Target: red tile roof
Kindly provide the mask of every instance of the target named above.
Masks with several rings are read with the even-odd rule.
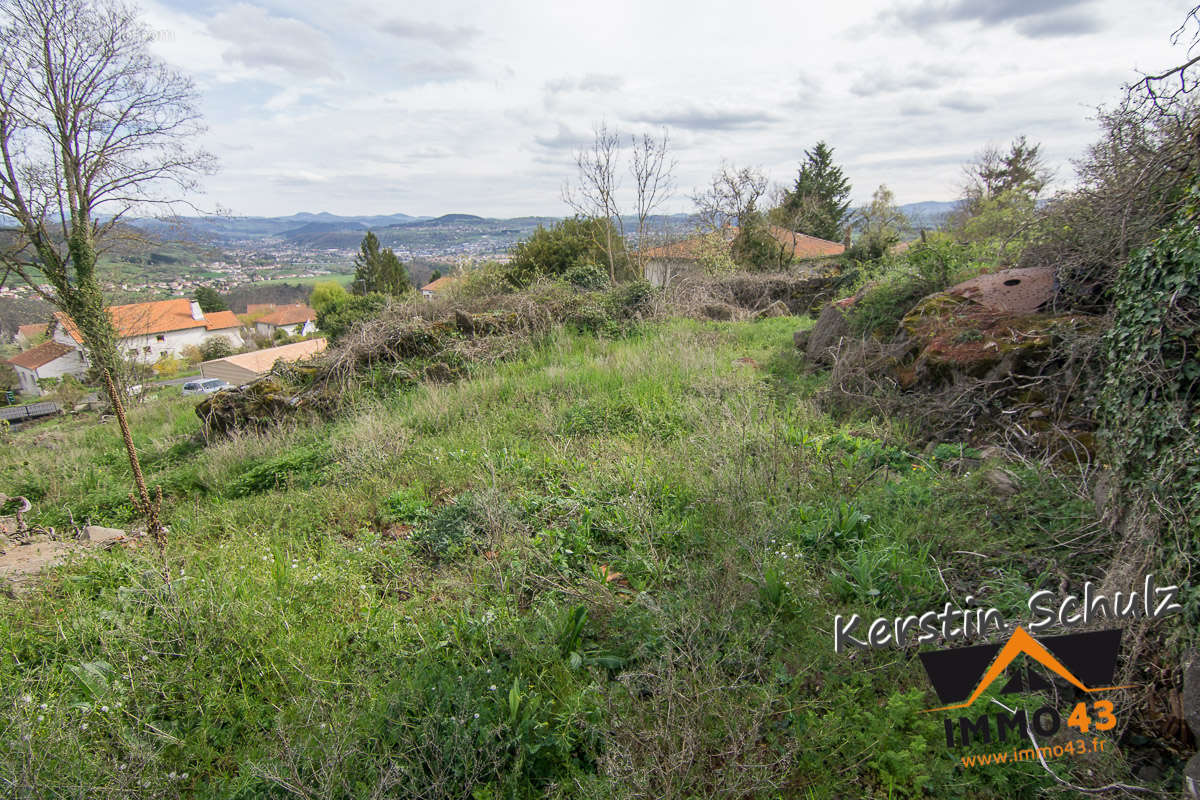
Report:
[[[260,318],[256,322],[277,326],[292,325],[317,319],[315,310],[303,304],[296,304],[279,307],[272,313]]]
[[[75,350],[67,345],[53,341],[49,341],[18,354],[7,360],[8,364],[33,370],[43,366]]]
[[[843,244],[791,231],[778,226],[770,225],[766,228],[770,235],[786,249],[792,258],[800,260],[841,255],[845,249]],[[652,259],[695,260],[704,237],[698,236],[670,244],[649,249],[642,254],[646,257]],[[730,242],[737,236],[738,228],[732,227],[721,230],[725,239]]]
[[[447,289],[453,282],[453,278],[449,276],[443,276],[421,287],[420,291],[438,292]]]
[[[241,322],[232,311],[223,311],[209,312],[204,314],[206,326],[208,330],[222,330],[239,327],[241,326]]]
[[[205,319],[197,320],[192,317],[191,302],[185,298],[176,298],[168,300],[115,306],[108,309],[119,337],[124,338],[170,332],[207,326]],[[82,343],[83,337],[71,319],[62,312],[55,312],[55,318],[75,341]]]
[[[44,334],[49,326],[45,323],[39,324],[30,324],[18,326],[17,335],[24,338],[29,339],[35,338]]]

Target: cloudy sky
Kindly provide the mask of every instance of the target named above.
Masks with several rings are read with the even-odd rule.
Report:
[[[759,167],[778,183],[791,181],[804,149],[823,138],[832,145],[862,202],[880,182],[892,187],[900,203],[954,198],[964,163],[988,143],[1003,145],[1019,133],[1041,142],[1062,187],[1071,181],[1070,161],[1095,137],[1094,109],[1116,99],[1124,81],[1181,60],[1168,39],[1192,3],[1162,0],[897,0],[893,2],[629,0],[583,3],[576,0],[411,3],[380,0],[186,0],[143,0],[141,6],[162,57],[195,78],[209,129],[203,145],[220,158],[221,171],[207,180],[202,205],[242,214],[283,215],[296,212],[518,215],[567,213],[560,187],[574,172],[573,154],[600,120],[627,132],[669,130],[679,191],[670,210],[690,210],[689,196],[725,161]]]

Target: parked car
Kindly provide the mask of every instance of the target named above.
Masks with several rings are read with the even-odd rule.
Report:
[[[182,391],[182,395],[205,394],[211,394],[224,389],[232,388],[232,385],[221,379],[201,379],[203,380],[191,381],[183,384]]]

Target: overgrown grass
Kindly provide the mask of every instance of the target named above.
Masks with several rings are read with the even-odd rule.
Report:
[[[817,379],[801,373],[791,345],[794,318],[749,323],[669,322],[612,341],[559,331],[525,358],[489,367],[463,382],[374,396],[338,422],[198,445],[192,403],[170,399],[134,410],[135,436],[150,484],[164,486],[173,581],[164,586],[149,547],[97,553],[55,568],[32,591],[0,605],[0,778],[6,796],[305,797],[1035,797],[1056,791],[1038,765],[1026,763],[964,773],[948,750],[921,668],[909,652],[832,653],[833,614],[886,614],[935,606],[985,585],[985,600],[1011,606],[1046,573],[1077,568],[1070,549],[1048,547],[1088,523],[1088,508],[1052,477],[1024,471],[1019,499],[994,498],[971,470],[950,469],[962,448],[918,455],[886,422],[837,425],[807,401]],[[18,433],[0,472],[4,492],[28,495],[42,524],[128,524],[128,473],[114,425],[75,419]]]

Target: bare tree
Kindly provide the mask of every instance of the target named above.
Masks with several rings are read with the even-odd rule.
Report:
[[[1191,39],[1183,61],[1156,74],[1145,74],[1141,80],[1129,87],[1129,94],[1139,98],[1145,104],[1151,106],[1160,114],[1173,112],[1200,84],[1200,54],[1195,53],[1200,46],[1200,5],[1193,7],[1185,17],[1183,22],[1170,37],[1172,44],[1179,45],[1190,33]]]
[[[677,162],[669,157],[669,133],[664,129],[660,138],[656,138],[647,133],[633,137],[630,170],[634,180],[637,223],[635,256],[639,274],[644,274],[645,259],[643,254],[650,239],[649,218],[656,211],[672,196],[675,189],[673,175]]]
[[[128,232],[120,220],[134,207],[169,203],[174,195],[193,188],[195,178],[212,166],[211,156],[188,147],[189,139],[201,130],[192,82],[155,59],[148,49],[153,36],[128,7],[111,0],[0,0],[0,211],[17,221],[0,254],[5,280],[14,273],[76,324],[92,365],[120,380],[117,340],[97,275],[97,261],[105,243]]]
[[[563,200],[580,216],[605,220],[608,224],[594,228],[604,240],[596,243],[606,254],[611,280],[615,282],[623,265],[618,263],[627,229],[620,197],[624,134],[602,122],[594,127],[594,137],[591,147],[576,152],[577,184],[573,187],[568,182],[563,191]],[[673,174],[676,163],[669,157],[669,137],[665,129],[659,139],[647,134],[630,137],[629,172],[634,184],[633,213],[636,224],[637,245],[634,258],[640,276],[643,265],[641,253],[649,236],[649,217],[671,197],[674,189]]]
[[[757,210],[759,200],[765,195],[768,187],[768,179],[759,169],[751,167],[738,168],[724,161],[719,171],[714,175],[710,186],[693,194],[692,198],[701,219],[702,226],[709,230],[718,230],[733,222],[744,223],[746,218]]]
[[[620,214],[616,195],[620,185],[619,166],[621,145],[619,132],[608,128],[607,123],[601,122],[594,129],[594,140],[590,148],[579,150],[576,154],[578,184],[574,189],[568,184],[563,191],[564,200],[581,216],[605,220],[610,223],[602,227],[604,241],[596,243],[606,254],[611,281],[616,282],[617,266],[616,235],[624,236],[623,220]]]
[[[0,251],[5,280],[14,273],[75,323],[91,365],[101,374],[123,432],[137,491],[136,501],[161,549],[165,541],[156,506],[146,487],[124,417],[117,336],[97,274],[98,257],[105,239],[120,233],[121,219],[134,207],[169,203],[173,196],[193,188],[196,177],[212,166],[211,156],[189,147],[189,140],[201,130],[192,81],[156,60],[149,50],[152,34],[131,8],[114,0],[0,0],[0,211],[17,222]]]

